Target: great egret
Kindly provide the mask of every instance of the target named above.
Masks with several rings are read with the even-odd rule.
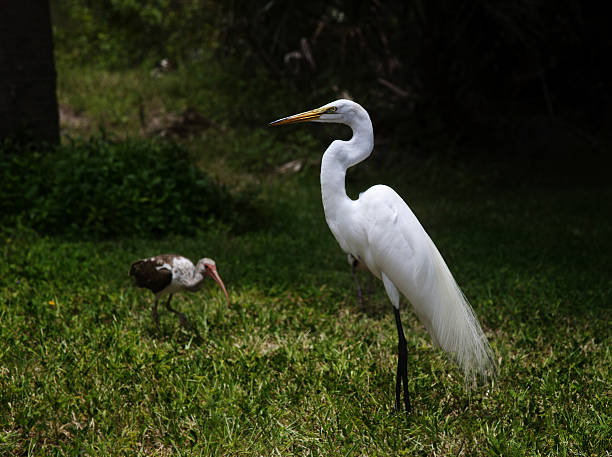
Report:
[[[393,189],[384,185],[376,185],[361,193],[356,201],[346,195],[345,182],[346,169],[366,159],[373,149],[373,129],[369,115],[363,107],[350,100],[340,99],[315,109],[274,121],[269,125],[280,125],[306,121],[345,124],[352,129],[353,135],[349,141],[334,140],[323,154],[320,175],[322,199],[327,224],[343,251],[350,255],[382,281],[394,309],[398,338],[398,359],[396,379],[395,408],[400,411],[400,394],[402,382],[406,413],[410,411],[407,381],[407,348],[399,312],[401,292],[413,306],[416,314],[428,331],[434,343],[455,359],[468,379],[474,380],[477,374],[486,377],[495,367],[490,346],[472,309],[435,245],[409,207]]]
[[[159,319],[157,309],[159,299],[164,295],[169,294],[166,304],[167,309],[178,316],[183,327],[196,330],[189,322],[184,314],[174,309],[170,305],[173,294],[182,291],[198,292],[202,287],[204,279],[208,276],[215,280],[223,290],[229,308],[230,302],[229,297],[224,284],[217,271],[216,264],[212,259],[206,258],[200,259],[195,267],[189,259],[176,254],[165,254],[139,260],[132,263],[129,270],[129,275],[135,279],[135,286],[150,289],[155,295],[153,311],[153,318],[156,325],[159,330]]]

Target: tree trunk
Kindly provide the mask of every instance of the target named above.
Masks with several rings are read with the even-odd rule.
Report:
[[[49,0],[0,0],[0,139],[11,137],[21,140],[45,141],[55,143],[59,142],[59,124],[56,91],[56,75],[54,63],[52,33]]]

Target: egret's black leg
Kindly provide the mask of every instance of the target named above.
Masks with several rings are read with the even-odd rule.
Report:
[[[364,304],[363,303],[362,298],[362,294],[356,274],[356,266],[358,263],[357,259],[352,262],[351,268],[354,281],[356,285],[359,304],[360,305]]]
[[[400,411],[401,407],[400,401],[401,387],[402,382],[401,381],[400,365],[399,358],[399,346],[398,348],[398,361],[396,373],[396,380],[395,401],[395,409],[396,411]]]
[[[411,409],[409,398],[407,372],[407,345],[400,317],[399,309],[394,307],[395,318],[398,335],[398,361],[396,377],[396,396],[395,407],[398,412],[401,409],[400,404],[400,396],[401,384],[403,383],[404,404],[406,413],[409,413]]]

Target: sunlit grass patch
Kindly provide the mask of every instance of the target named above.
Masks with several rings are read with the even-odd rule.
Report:
[[[605,267],[610,240],[605,215],[584,203],[587,190],[573,198],[549,189],[515,204],[516,195],[489,193],[494,208],[484,212],[477,199],[455,197],[452,205],[438,201],[436,193],[409,187],[400,189],[415,205],[472,303],[501,365],[496,381],[490,385],[467,391],[459,370],[436,348],[409,309],[402,308],[409,348],[409,384],[414,410],[409,418],[393,412],[397,336],[390,307],[380,284],[374,284],[373,293],[359,306],[348,264],[328,231],[321,212],[316,176],[302,176],[268,184],[262,195],[277,202],[267,230],[235,234],[222,230],[205,231],[194,237],[73,241],[14,231],[4,232],[0,268],[0,315],[1,449],[8,453],[68,454],[82,451],[89,454],[291,455],[606,455],[609,434],[610,324],[610,278]],[[162,332],[158,335],[151,318],[152,293],[132,287],[126,273],[131,260],[173,250],[191,258],[214,257],[233,301],[229,310],[214,284],[197,294],[177,295],[174,303],[197,326],[203,341],[181,328],[175,317],[160,310]],[[521,214],[537,209],[543,217],[522,229]],[[588,240],[572,233],[577,220]],[[359,274],[364,288],[368,276]]]

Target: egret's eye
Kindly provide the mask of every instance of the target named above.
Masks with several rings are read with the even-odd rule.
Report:
[[[337,111],[337,107],[333,106],[331,107],[329,107],[326,111],[326,113],[335,113]]]

